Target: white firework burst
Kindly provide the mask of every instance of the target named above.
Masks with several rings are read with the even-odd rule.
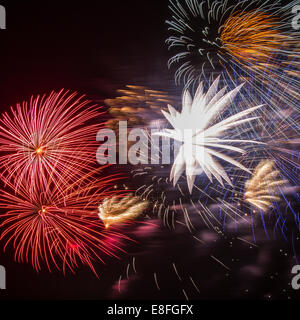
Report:
[[[240,90],[243,84],[237,87],[233,90],[225,94],[226,86],[218,91],[219,76],[214,82],[205,94],[202,81],[201,81],[193,100],[188,90],[184,91],[181,112],[176,111],[171,105],[168,105],[169,113],[162,111],[166,118],[173,127],[173,129],[166,129],[155,134],[173,139],[181,144],[171,170],[170,177],[175,186],[183,172],[185,171],[189,190],[191,194],[193,189],[196,176],[205,173],[212,183],[214,176],[223,187],[224,185],[223,179],[232,187],[232,183],[224,168],[217,159],[218,158],[245,171],[250,172],[246,167],[228,155],[217,150],[222,149],[233,152],[244,154],[246,151],[232,144],[251,143],[261,144],[260,142],[252,140],[232,139],[221,139],[224,132],[240,125],[258,118],[257,116],[244,118],[249,114],[262,107],[262,105],[256,106],[230,116],[222,120],[218,121],[218,115],[227,110]]]

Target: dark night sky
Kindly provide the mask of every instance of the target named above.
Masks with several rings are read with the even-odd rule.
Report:
[[[130,83],[145,85],[156,81],[163,76],[170,76],[166,66],[167,56],[167,50],[164,44],[166,29],[164,23],[167,12],[167,1],[131,1],[86,1],[81,5],[66,1],[46,1],[42,2],[26,1],[11,1],[6,5],[7,13],[7,30],[0,33],[1,45],[1,65],[2,83],[1,106],[15,103],[26,98],[30,95],[64,87],[100,97],[111,93],[116,89]]]
[[[164,22],[168,15],[168,0],[74,1],[10,1],[0,1],[7,9],[7,30],[0,30],[0,63],[1,67],[0,96],[1,111],[7,110],[9,106],[30,98],[32,94],[40,94],[63,88],[75,90],[98,101],[112,97],[116,89],[122,88],[128,84],[145,85],[158,90],[168,90],[174,87],[171,73],[167,68],[168,51],[165,42],[167,32]],[[203,295],[192,294],[194,298],[247,298],[244,290],[253,284],[254,292],[248,297],[264,299],[270,292],[280,298],[286,298],[287,294],[282,294],[289,282],[285,264],[289,265],[289,261],[279,253],[279,247],[285,250],[285,244],[275,244],[274,248],[267,242],[261,250],[245,248],[241,242],[233,249],[225,242],[219,239],[215,241],[211,248],[199,253],[195,244],[181,229],[173,236],[169,231],[159,230],[150,239],[146,239],[141,253],[136,247],[131,250],[142,257],[142,278],[138,281],[134,280],[130,290],[119,298],[127,299],[171,298],[183,299],[182,292],[175,283],[173,276],[168,278],[170,264],[176,260],[181,267],[187,267],[186,274],[198,274],[200,283],[202,278]],[[0,264],[7,267],[7,290],[0,293],[0,299],[108,299],[114,297],[111,289],[120,274],[126,270],[126,262],[115,262],[96,268],[101,273],[98,281],[88,268],[79,268],[76,274],[64,276],[58,272],[50,273],[46,270],[38,274],[28,265],[13,262],[12,252],[3,253],[0,251]],[[233,278],[227,279],[227,271],[207,258],[209,251],[219,256],[223,255],[229,264],[233,264],[232,257],[238,257],[242,263],[232,267]],[[154,271],[147,268],[155,260],[155,271],[160,268],[165,281],[161,285],[166,289],[157,293],[152,277]],[[243,269],[254,264],[260,270],[250,278],[243,277]],[[275,264],[264,260],[266,252],[274,255]],[[282,275],[275,284],[269,278],[278,273]],[[180,251],[185,253],[178,257]],[[170,244],[162,248],[162,244]]]

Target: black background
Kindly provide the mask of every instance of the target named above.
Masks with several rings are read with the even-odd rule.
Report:
[[[166,66],[167,56],[167,49],[164,43],[166,36],[166,29],[164,21],[167,16],[167,1],[144,1],[131,0],[127,1],[86,1],[82,2],[60,1],[16,1],[2,2],[7,11],[7,30],[2,30],[0,34],[1,46],[1,106],[4,108],[28,97],[32,94],[36,94],[54,89],[68,88],[84,93],[106,98],[115,89],[130,83],[145,85],[157,81],[163,76],[170,76]]]

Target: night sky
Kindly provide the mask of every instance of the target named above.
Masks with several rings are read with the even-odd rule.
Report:
[[[7,7],[7,30],[1,33],[1,71],[3,75],[3,92],[1,96],[1,105],[13,104],[34,94],[45,92],[54,89],[67,88],[98,97],[110,97],[115,89],[131,83],[145,85],[154,83],[163,77],[171,77],[166,65],[168,54],[167,49],[164,43],[166,36],[166,28],[164,23],[167,13],[167,1],[113,1],[88,1],[83,5],[76,5],[69,2],[46,2],[42,5],[32,1],[13,1],[14,5],[10,1]]]
[[[167,69],[168,51],[165,42],[167,34],[165,22],[169,15],[167,0],[86,1],[82,2],[64,1],[21,1],[1,1],[7,11],[7,30],[0,30],[0,63],[1,67],[0,104],[2,113],[18,102],[29,100],[31,96],[65,88],[78,92],[102,105],[104,100],[115,96],[115,92],[129,84],[147,86],[156,90],[164,90],[181,95],[181,87],[175,87],[172,71]],[[99,281],[87,267],[80,267],[73,276],[70,272],[66,275],[54,270],[50,274],[46,268],[38,274],[30,264],[14,262],[12,250],[0,251],[0,265],[5,265],[7,272],[7,290],[0,292],[0,299],[154,299],[185,299],[187,294],[189,299],[298,299],[300,294],[290,288],[290,271],[295,262],[291,246],[282,239],[267,240],[263,232],[257,234],[257,247],[238,240],[239,236],[251,235],[251,230],[241,227],[238,233],[229,231],[226,235],[208,230],[200,224],[197,235],[208,243],[204,247],[191,236],[183,226],[172,232],[155,220],[151,220],[157,227],[150,229],[140,222],[133,230],[123,230],[136,236],[138,244],[127,247],[129,254],[120,260],[107,260],[107,265],[97,264],[96,268],[100,276]],[[138,275],[133,275],[131,270],[127,271],[127,265],[131,262],[135,256]],[[154,282],[154,273],[158,277],[159,290]],[[119,293],[118,288],[120,275],[123,290]],[[197,221],[196,213],[191,212],[191,220]],[[217,262],[212,256],[223,262],[226,267]],[[174,263],[180,276],[174,274]],[[191,278],[197,285],[199,292],[194,288]]]

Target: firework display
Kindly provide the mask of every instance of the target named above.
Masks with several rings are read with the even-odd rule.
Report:
[[[4,248],[13,246],[16,260],[30,262],[38,272],[45,264],[50,271],[54,267],[64,272],[68,269],[74,272],[80,262],[88,266],[97,275],[93,264],[95,260],[104,261],[103,255],[117,257],[116,252],[125,252],[121,247],[121,239],[130,239],[111,228],[108,232],[98,217],[97,210],[99,205],[105,197],[119,192],[113,189],[113,183],[121,178],[120,174],[103,176],[102,169],[95,169],[96,142],[95,137],[97,132],[103,125],[86,123],[100,115],[98,108],[89,101],[78,98],[76,93],[70,94],[62,89],[59,93],[53,92],[48,96],[32,98],[29,104],[25,102],[10,111],[12,115],[4,113],[0,126],[2,178],[5,184],[0,196],[1,200],[0,207],[6,211],[0,216],[2,232],[1,240],[5,241]]]
[[[299,32],[292,28],[291,22],[293,17],[292,9],[298,1],[290,1],[289,5],[281,1],[244,0],[237,3],[231,1],[218,1],[186,0],[182,1],[171,1],[169,6],[172,17],[167,23],[170,36],[167,40],[169,51],[174,54],[169,61],[169,67],[176,67],[175,76],[176,82],[192,88],[197,87],[199,81],[203,80],[210,81],[220,74],[225,85],[233,89],[240,83],[246,83],[241,93],[249,103],[265,104],[269,107],[262,109],[263,118],[277,117],[277,121],[282,120],[299,134],[298,127],[291,117],[287,118],[282,116],[282,110],[287,106],[299,114]],[[273,99],[268,98],[271,91]],[[265,127],[264,121],[259,127]],[[235,108],[239,108],[238,103]]]
[[[280,273],[284,265],[298,265],[300,245],[300,117],[299,113],[300,63],[300,32],[294,21],[300,1],[270,0],[166,0],[164,4],[153,5],[154,12],[160,5],[165,11],[160,28],[145,26],[145,30],[158,28],[164,42],[160,46],[165,59],[151,55],[157,48],[153,38],[145,48],[133,44],[131,29],[124,28],[129,38],[113,43],[116,37],[109,35],[109,46],[101,51],[101,67],[104,73],[77,85],[62,84],[79,91],[88,86],[87,96],[65,89],[50,91],[35,86],[30,93],[24,86],[25,96],[37,92],[49,92],[41,95],[33,94],[30,99],[9,108],[11,96],[3,98],[4,104],[0,119],[0,244],[8,258],[20,268],[27,264],[35,276],[56,272],[65,278],[80,277],[86,267],[99,284],[105,298],[143,298],[143,293],[160,298],[185,299],[239,297],[257,298],[257,292],[263,291],[263,299],[271,299],[268,282],[277,278],[293,286],[291,279]],[[112,50],[121,45],[127,65],[120,69],[117,77],[113,78],[120,62],[114,55],[105,55],[106,50]],[[285,288],[276,288],[276,297],[290,297]],[[17,101],[23,101],[21,89],[15,93]],[[85,73],[95,68],[82,64]],[[125,14],[129,27],[133,21]],[[110,274],[101,282],[101,274]],[[80,53],[71,58],[81,59]],[[214,289],[221,286],[216,296]],[[274,268],[273,261],[280,261]]]

